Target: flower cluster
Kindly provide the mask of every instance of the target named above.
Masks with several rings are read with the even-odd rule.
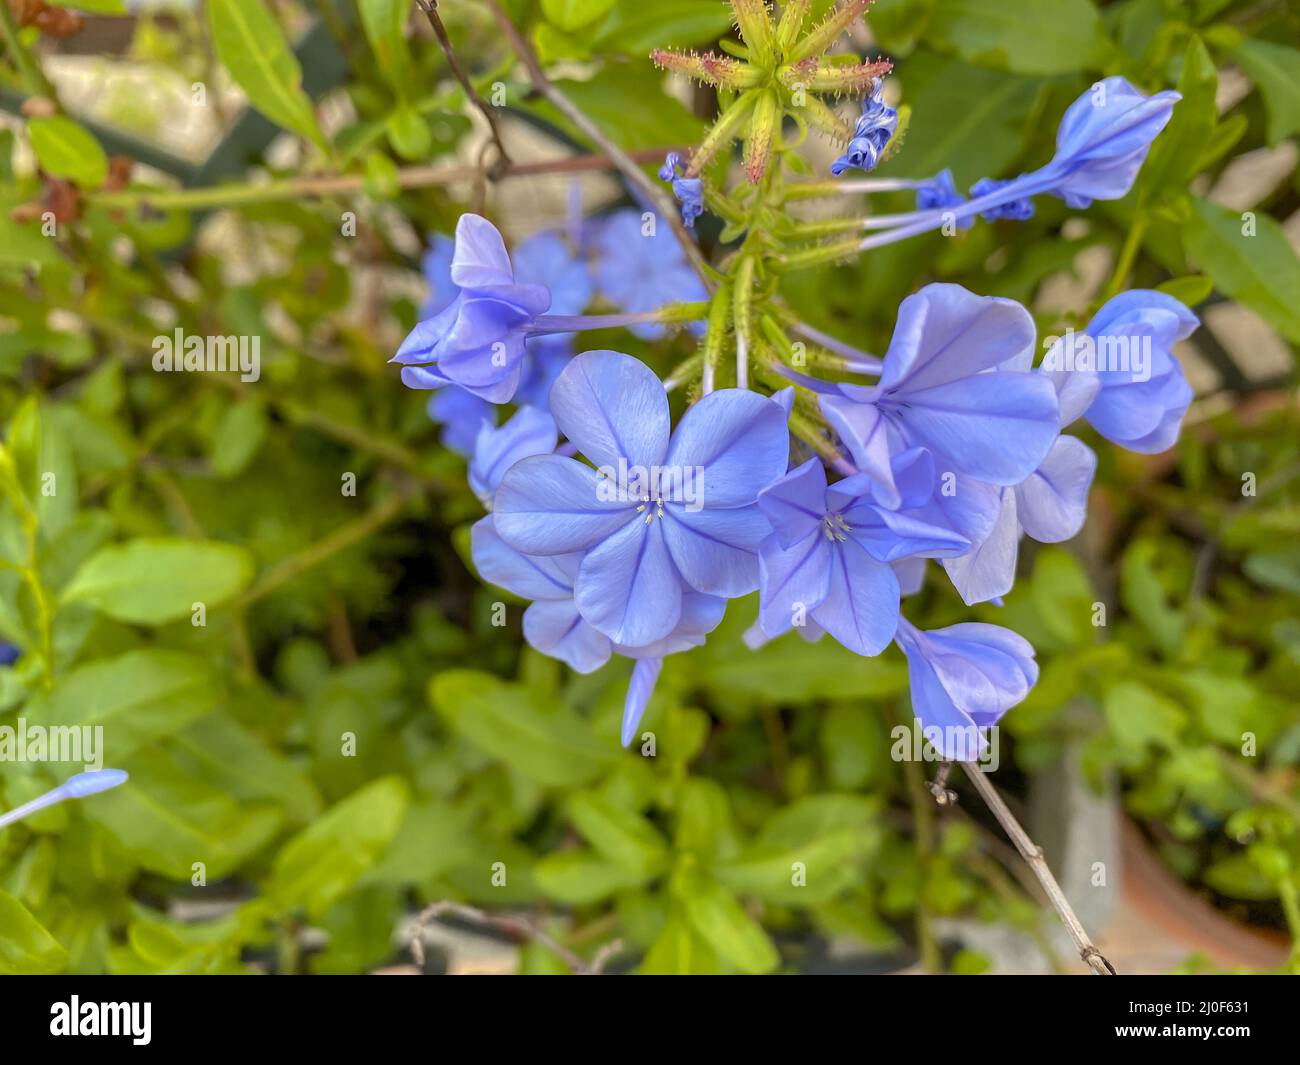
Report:
[[[1040,342],[1032,315],[1018,302],[930,283],[901,302],[889,349],[878,359],[804,324],[783,307],[762,256],[800,229],[792,221],[757,253],[744,248],[719,266],[717,290],[707,293],[670,234],[657,236],[636,211],[624,210],[574,240],[547,233],[521,244],[513,262],[497,229],[478,215],[462,216],[452,248],[435,248],[437,302],[397,352],[405,384],[438,390],[439,413],[469,457],[469,482],[488,512],[472,529],[472,559],[482,578],[530,601],[522,623],[531,646],[587,673],[619,655],[635,662],[623,717],[622,742],[633,740],[665,656],[702,644],[732,599],[758,591],[759,620],[746,639],[753,649],[792,630],[870,657],[896,643],[908,661],[913,709],[931,743],[950,760],[971,757],[962,729],[978,737],[1027,694],[1038,678],[1033,648],[1007,628],[972,622],[925,633],[901,616],[902,600],[921,589],[927,561],[936,560],[966,605],[998,601],[1012,588],[1021,538],[1060,543],[1080,532],[1097,460],[1087,443],[1062,431],[1082,419],[1105,439],[1142,453],[1173,445],[1192,395],[1172,347],[1198,327],[1194,314],[1166,293],[1135,289],[1107,301],[1083,331]],[[776,21],[762,0],[731,0],[749,59],[655,53],[657,63],[723,88],[731,101],[688,163],[671,155],[663,168],[690,225],[705,207],[702,167],[742,136],[748,176],[759,188],[733,198],[709,192],[732,224],[769,219],[784,203],[760,178],[784,151],[773,131],[789,108],[810,124],[837,129],[849,148],[832,169],[872,170],[891,149],[899,114],[882,101],[883,64],[848,64],[820,57],[868,3],[842,0],[819,26],[805,30],[806,3],[788,3]],[[963,199],[947,170],[924,182],[865,178],[869,190],[914,189],[916,212],[866,219],[862,251],[955,223],[1032,217],[1035,195],[1055,195],[1075,209],[1126,194],[1178,98],[1174,92],[1145,96],[1121,78],[1108,78],[1067,109],[1051,163],[1011,181],[984,179]],[[626,328],[654,340],[669,325],[703,321],[701,350],[663,381],[644,361],[610,349],[572,355],[567,339],[545,355],[540,342],[590,329]],[[848,132],[817,93],[865,92],[858,127]],[[775,251],[784,269],[843,257],[844,245]],[[788,366],[789,329],[818,348],[819,377]],[[735,388],[715,387],[722,349],[735,351]],[[681,383],[696,385],[674,426],[669,393]],[[622,313],[584,317],[581,313],[597,292]],[[508,401],[518,410],[498,428],[495,407]]]

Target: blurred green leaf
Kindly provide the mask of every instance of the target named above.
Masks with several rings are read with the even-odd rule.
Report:
[[[310,101],[302,89],[302,71],[297,58],[291,50],[271,10],[257,0],[209,0],[207,7],[209,28],[218,56],[235,81],[246,93],[251,104],[269,119],[287,129],[310,139],[323,148],[327,145],[318,125]]]
[[[583,721],[560,707],[546,713],[533,705],[525,689],[504,683],[489,674],[451,670],[432,679],[430,690],[432,701],[454,731],[524,774],[546,785],[569,786],[584,784],[611,767],[618,756],[616,751],[593,739]]]
[[[209,664],[198,656],[158,649],[144,649],[81,666],[58,680],[51,692],[38,694],[25,709],[25,716],[32,725],[78,727],[103,727],[108,750],[103,753],[115,760],[124,759],[144,744],[177,732],[212,710],[219,694],[219,682]]]
[[[252,577],[252,561],[245,549],[231,544],[164,538],[139,538],[124,544],[106,546],[85,562],[63,592],[63,602],[87,602],[111,618],[141,624],[165,624],[191,615],[196,603],[208,610],[226,601],[244,588]]]
[[[1234,54],[1243,69],[1257,85],[1264,98],[1268,113],[1268,142],[1271,147],[1300,132],[1300,50],[1283,44],[1245,36]]]
[[[0,889],[0,975],[40,975],[60,972],[67,964],[68,956],[66,951],[17,899]]]
[[[52,176],[72,181],[87,189],[95,189],[104,183],[108,172],[108,159],[97,139],[75,121],[60,115],[29,119],[28,130],[34,152],[42,168]]]
[[[1300,259],[1275,220],[1263,213],[1247,212],[1249,216],[1193,196],[1193,212],[1185,231],[1188,251],[1225,294],[1249,306],[1290,340],[1300,343],[1300,307],[1288,294],[1300,291]]]
[[[399,777],[387,777],[371,782],[331,808],[284,846],[276,857],[266,889],[267,897],[280,909],[303,908],[313,919],[322,916],[377,860],[399,829],[409,802],[409,787]]]
[[[634,874],[648,876],[662,872],[667,865],[667,846],[657,830],[644,818],[635,812],[620,808],[595,793],[579,792],[570,796],[567,805],[568,814],[576,829],[599,853],[617,866]]]
[[[977,65],[1024,74],[1055,75],[1101,66],[1109,52],[1098,14],[1090,0],[935,0],[925,39],[929,46],[954,53]]]
[[[748,975],[772,972],[780,963],[780,957],[770,939],[759,923],[745,911],[738,899],[719,883],[700,873],[685,875],[677,884],[676,894],[687,920],[696,934],[720,957]]]

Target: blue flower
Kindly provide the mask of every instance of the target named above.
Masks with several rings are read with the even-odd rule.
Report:
[[[104,769],[87,771],[75,774],[62,784],[23,804],[0,815],[0,829],[22,820],[32,814],[67,800],[85,798],[121,785],[129,779],[127,772],[117,769]]]
[[[1054,180],[1050,191],[1076,210],[1088,207],[1094,199],[1114,200],[1124,197],[1131,188],[1155,138],[1171,119],[1173,107],[1182,97],[1175,91],[1166,91],[1147,97],[1121,76],[1111,76],[1093,86],[1070,106],[1059,125],[1055,158],[1038,174],[1051,175]]]
[[[451,270],[454,253],[454,240],[440,233],[433,236],[421,261],[422,272],[429,286],[429,294],[419,312],[420,320],[432,317],[447,307],[457,295],[458,289],[451,277]]]
[[[516,403],[544,408],[548,407],[550,389],[564,367],[573,356],[574,339],[572,334],[542,334],[528,338],[526,349],[526,358],[523,375],[514,399]]]
[[[457,386],[449,385],[432,392],[426,408],[428,415],[432,421],[442,424],[441,442],[450,449],[464,456],[471,455],[480,429],[484,424],[496,425],[497,406]]]
[[[683,168],[683,162],[679,153],[669,152],[658,174],[661,180],[670,182],[675,198],[681,206],[682,219],[685,226],[693,229],[695,219],[703,213],[703,183],[700,177],[690,178],[681,175]]]
[[[1158,453],[1171,447],[1176,441],[1193,392],[1171,347],[1190,336],[1200,324],[1196,316],[1178,300],[1154,290],[1131,290],[1108,301],[1093,318],[1082,336],[1067,334],[1047,353],[1042,370],[1061,389],[1063,424],[1081,414],[1103,437],[1139,453]]]
[[[687,591],[731,598],[754,590],[758,583],[757,549],[769,530],[756,501],[759,492],[784,473],[788,454],[787,410],[774,401],[743,390],[720,390],[696,403],[672,432],[665,389],[648,367],[632,357],[608,350],[579,354],[561,374],[551,391],[551,413],[564,436],[600,470],[560,455],[537,456],[514,464],[505,474],[494,500],[494,525],[506,544],[527,555],[584,554],[575,584],[575,603],[583,618],[615,643],[640,647],[669,637],[679,623]]]
[[[945,168],[933,177],[919,182],[916,186],[916,207],[918,211],[945,209],[959,206],[965,202],[965,198],[956,189],[951,170]],[[971,221],[965,221],[965,225],[971,225]]]
[[[847,147],[847,151],[831,165],[832,175],[838,176],[848,169],[853,168],[869,172],[876,168],[887,145],[897,129],[899,118],[897,110],[883,103],[883,79],[873,79],[872,91],[863,99],[862,113],[856,124],[854,134]]]
[[[520,381],[527,328],[550,306],[550,295],[543,285],[517,283],[501,235],[491,223],[476,214],[465,214],[458,223],[450,277],[458,290],[451,303],[432,317],[417,324],[400,347],[393,361],[403,364],[402,382],[411,388],[438,388],[454,383],[494,404],[510,401]]]
[[[896,639],[907,658],[913,713],[922,725],[922,732],[946,760],[975,761],[986,744],[981,731],[996,724],[1004,713],[1025,698],[1039,677],[1032,646],[1017,634],[999,626],[968,622],[925,633],[901,618]]]
[[[0,640],[0,667],[12,666],[18,660],[21,655],[21,649],[14,645]]]
[[[954,284],[931,284],[903,301],[877,386],[839,385],[819,402],[829,422],[847,446],[858,468],[873,478],[878,501],[893,509],[901,505],[901,494],[895,482],[892,457],[913,448],[924,448],[933,456],[938,471],[996,486],[1015,486],[1039,468],[1059,434],[1059,410],[1054,387],[1041,375],[1013,367],[1032,358],[1036,327],[1027,311],[1014,301],[977,296]]]
[[[1000,220],[1025,221],[1035,216],[1035,208],[1031,198],[1027,196],[1020,198],[1007,200],[980,212],[980,216],[990,222]],[[976,199],[1012,186],[1022,179],[1002,180],[983,178],[976,182],[970,189],[971,197]]]
[[[520,243],[513,256],[514,275],[517,281],[544,286],[549,290],[551,299],[549,313],[559,315],[576,315],[585,310],[592,298],[594,286],[584,259],[574,253],[561,235],[551,231],[542,231]]]
[[[594,271],[597,286],[603,295],[626,312],[652,311],[671,303],[704,300],[709,295],[667,227],[645,225],[641,212],[628,208],[612,212],[599,227],[593,242],[596,257]],[[656,339],[664,333],[664,326],[657,324],[637,324],[629,327],[631,332],[644,339]]]
[[[523,616],[523,630],[526,641],[539,652],[563,661],[579,673],[589,673],[603,666],[614,653],[636,661],[625,704],[621,735],[624,747],[630,743],[653,690],[664,656],[701,645],[708,633],[719,625],[725,610],[725,599],[689,591],[683,594],[680,616],[672,632],[660,641],[638,647],[616,644],[584,619],[576,606],[574,590],[583,557],[581,552],[550,556],[528,556],[507,545],[497,532],[491,515],[478,521],[472,531],[472,554],[481,578],[532,601]]]
[[[1020,539],[1026,534],[1041,543],[1058,543],[1075,537],[1085,521],[1087,500],[1098,460],[1092,450],[1077,438],[1060,435],[1038,469],[1019,485],[1000,489],[995,517],[985,533],[965,555],[943,559],[944,569],[966,605],[995,600],[1009,592],[1014,584]],[[969,495],[973,486],[968,484],[962,487]]]
[[[531,456],[549,454],[555,450],[557,439],[557,429],[553,418],[546,411],[530,406],[522,406],[500,429],[487,424],[482,425],[476,438],[473,455],[469,465],[468,476],[470,486],[478,498],[486,503],[490,502],[506,471],[516,462]]]
[[[828,487],[822,462],[814,457],[760,493],[759,504],[775,531],[762,545],[760,556],[760,623],[767,636],[776,636],[794,626],[805,627],[808,619],[853,652],[869,656],[880,653],[892,640],[898,619],[900,584],[891,562],[922,553],[960,552],[970,547],[969,542],[953,532],[878,506],[872,498],[870,480],[862,476],[846,479]],[[931,485],[923,483],[921,493],[928,498]],[[927,455],[906,457],[906,466]]]

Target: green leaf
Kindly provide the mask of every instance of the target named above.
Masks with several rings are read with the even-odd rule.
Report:
[[[276,124],[310,139],[325,149],[326,142],[316,120],[310,101],[301,87],[302,73],[298,60],[291,50],[271,10],[259,0],[210,0],[207,5],[211,35],[218,57],[255,108]]]
[[[704,874],[697,872],[680,877],[674,889],[688,922],[696,934],[720,957],[744,973],[759,974],[771,972],[780,964],[780,956],[763,927],[747,913],[736,897],[721,884]]]
[[[1041,89],[1039,81],[971,65],[921,49],[906,62],[907,98],[916,115],[945,115],[944,121],[911,123],[901,150],[891,165],[891,173],[914,177],[928,177],[947,167],[952,169],[956,185],[962,189],[986,174],[1002,172],[1021,152],[1033,107]]]
[[[1155,141],[1137,182],[1140,195],[1149,202],[1157,203],[1184,195],[1189,181],[1197,172],[1205,147],[1217,124],[1216,100],[1218,76],[1213,60],[1201,39],[1194,35],[1189,41],[1178,86],[1182,98],[1174,109],[1170,122]]]
[[[713,871],[718,880],[735,891],[781,905],[810,905],[825,901],[851,886],[860,878],[859,862],[879,846],[881,838],[874,805],[863,797],[823,795],[800,800],[776,813],[753,842],[732,858],[715,865]]]
[[[1208,299],[1213,290],[1213,280],[1202,275],[1190,275],[1169,280],[1158,285],[1157,290],[1178,300],[1188,307],[1193,308]]]
[[[45,975],[59,972],[68,964],[68,953],[32,915],[20,901],[4,891],[0,889],[0,975]]]
[[[404,159],[411,161],[427,159],[433,151],[433,138],[428,122],[414,107],[400,106],[391,113],[385,125],[385,130],[389,140],[395,151]]]
[[[1193,212],[1184,230],[1188,252],[1226,295],[1249,306],[1292,342],[1300,343],[1300,303],[1293,298],[1300,290],[1300,261],[1279,224],[1267,214],[1249,212],[1249,219],[1241,213],[1196,197],[1192,201]]]
[[[1049,75],[1068,73],[1102,66],[1110,50],[1103,34],[1100,17],[1091,0],[936,0],[925,39],[929,46],[957,54],[976,65],[1024,74]]]
[[[1181,729],[1186,721],[1186,714],[1177,704],[1136,682],[1122,681],[1107,692],[1103,705],[1105,719],[1112,734],[1121,746],[1137,750],[1151,743],[1171,751],[1177,746]]]
[[[616,0],[542,0],[541,6],[546,18],[562,31],[571,32],[591,23],[607,14],[615,6]]]
[[[1268,113],[1267,139],[1270,147],[1300,132],[1300,50],[1283,44],[1245,37],[1233,56],[1256,84],[1263,96]]]
[[[645,975],[716,975],[722,972],[717,956],[709,944],[682,915],[674,913],[668,919],[646,955],[638,971]]]
[[[571,796],[567,805],[569,817],[580,834],[604,857],[617,866],[633,874],[648,876],[662,872],[667,865],[668,851],[665,842],[658,832],[645,818],[633,811],[625,809],[592,792],[580,792]]]
[[[268,427],[268,422],[264,404],[257,400],[245,399],[232,403],[224,413],[207,447],[208,462],[218,477],[232,478],[244,471],[260,449]]]
[[[406,0],[357,0],[365,34],[375,55],[381,73],[400,97],[404,99],[411,86],[410,81],[411,58],[405,35],[405,31],[411,6]]]
[[[49,0],[51,6],[63,7],[103,15],[127,15],[125,0]]]
[[[103,727],[111,765],[118,762],[145,744],[181,730],[212,710],[220,692],[220,683],[207,662],[198,656],[159,649],[130,651],[118,657],[86,664],[59,679],[51,691],[37,695],[24,711],[30,725]]]
[[[1157,566],[1160,556],[1160,545],[1156,540],[1143,539],[1133,542],[1125,552],[1121,566],[1121,598],[1125,607],[1154,639],[1163,652],[1169,656],[1175,656],[1182,644],[1185,621],[1182,611],[1169,604],[1167,594]]]
[[[140,752],[124,764],[131,776],[127,783],[84,804],[87,817],[109,830],[142,867],[173,879],[189,881],[195,875],[194,863],[203,863],[204,875],[210,880],[227,876],[273,837],[283,821],[280,812],[266,805],[240,803],[219,787],[186,770],[168,752],[153,748]]]
[[[649,878],[630,871],[604,859],[587,849],[571,849],[547,855],[538,861],[533,872],[537,885],[551,898],[565,905],[586,906],[602,901],[620,892],[638,887],[646,883]]]
[[[640,57],[654,47],[682,47],[713,42],[726,33],[730,25],[730,13],[724,5],[707,0],[655,0],[653,4],[638,0],[618,0],[618,4],[597,31],[595,45],[601,51],[619,51]]]
[[[253,568],[251,558],[242,547],[213,541],[193,541],[176,538],[144,538],[102,548],[83,564],[63,593],[64,602],[85,602],[117,620],[141,624],[164,624],[190,615],[196,602],[208,609],[231,598],[248,584]]]
[[[532,779],[547,785],[566,786],[582,785],[613,766],[617,753],[593,738],[585,722],[561,707],[545,712],[534,704],[525,688],[504,683],[490,674],[468,671],[448,671],[433,678],[430,689],[432,701],[452,729],[477,746]]]
[[[108,159],[97,139],[80,125],[64,115],[30,119],[28,130],[34,152],[42,168],[52,176],[72,181],[87,189],[96,189],[105,181],[108,171]]]
[[[280,909],[303,908],[311,918],[319,918],[376,862],[400,828],[409,802],[408,786],[400,777],[390,776],[372,782],[341,801],[283,847],[276,858],[266,890],[268,898]]]
[[[290,759],[269,747],[225,712],[206,716],[172,738],[168,745],[180,764],[190,772],[215,784],[234,798],[243,801],[273,802],[282,806],[291,817],[300,822],[310,821],[321,809],[320,797],[310,780]]]

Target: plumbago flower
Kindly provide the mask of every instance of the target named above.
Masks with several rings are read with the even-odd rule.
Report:
[[[701,400],[672,431],[665,389],[651,370],[633,357],[611,351],[590,351],[575,358],[558,377],[550,396],[553,423],[594,467],[565,456],[545,453],[554,441],[538,418],[535,431],[521,427],[501,453],[518,443],[537,452],[510,465],[496,487],[490,529],[481,522],[476,531],[475,558],[486,578],[536,600],[524,630],[531,644],[584,670],[594,669],[614,652],[639,660],[624,719],[624,742],[630,742],[664,655],[694,645],[722,619],[723,599],[751,593],[758,585],[757,548],[769,529],[757,503],[758,493],[784,472],[788,456],[787,405],[750,392],[723,389]],[[479,484],[489,488],[499,460],[486,466]]]
[[[717,88],[726,106],[692,153],[670,155],[661,170],[689,227],[706,209],[718,211],[735,239],[703,278],[653,211],[617,210],[569,245],[552,235],[519,249],[513,264],[497,231],[481,217],[463,216],[454,246],[438,250],[451,279],[397,354],[408,386],[438,388],[441,404],[466,407],[456,440],[470,455],[469,484],[489,512],[472,527],[473,560],[482,578],[528,600],[523,635],[533,647],[587,673],[616,656],[634,660],[621,731],[624,745],[633,739],[665,656],[697,646],[718,626],[730,598],[759,592],[759,620],[745,641],[761,655],[763,642],[794,629],[809,640],[830,636],[853,654],[876,655],[895,643],[907,659],[913,708],[928,739],[946,760],[978,759],[986,731],[1029,693],[1038,676],[1032,647],[1006,628],[972,622],[924,632],[900,615],[901,602],[921,588],[928,560],[938,561],[965,604],[996,601],[1012,588],[1021,537],[1059,543],[1080,532],[1097,460],[1087,443],[1062,431],[1081,419],[1108,441],[1148,454],[1173,445],[1192,394],[1172,349],[1198,326],[1190,309],[1158,291],[1124,292],[1099,308],[1084,332],[1052,340],[1036,368],[1037,329],[1021,304],[948,284],[929,284],[902,301],[888,350],[878,359],[801,321],[780,296],[782,276],[942,228],[953,234],[985,221],[1028,220],[1040,195],[1054,195],[1076,210],[1126,195],[1179,97],[1171,91],[1146,95],[1120,77],[1102,80],[1065,111],[1051,162],[1016,179],[983,178],[963,197],[947,169],[925,180],[838,175],[875,169],[899,150],[899,113],[883,101],[889,64],[832,52],[871,0],[840,0],[815,24],[809,0],[789,0],[776,12],[762,0],[729,0],[744,45],[731,55],[654,52],[657,65]],[[618,326],[651,338],[682,322],[702,331],[700,349],[659,378],[647,364],[613,350],[570,355],[569,334]],[[794,200],[899,190],[915,192],[915,212],[801,221],[788,207]],[[784,119],[828,135],[844,148],[829,181],[798,180],[782,130]],[[716,188],[705,170],[741,141],[744,178],[736,189]],[[673,428],[667,393],[680,385],[693,401]],[[594,293],[622,308],[623,314],[583,317]],[[860,98],[856,125],[839,114],[834,103],[844,95]],[[789,467],[792,433],[816,456]],[[798,343],[819,375],[787,366]],[[520,409],[498,429],[494,406],[508,401]],[[594,256],[590,274],[576,266],[570,247]]]

